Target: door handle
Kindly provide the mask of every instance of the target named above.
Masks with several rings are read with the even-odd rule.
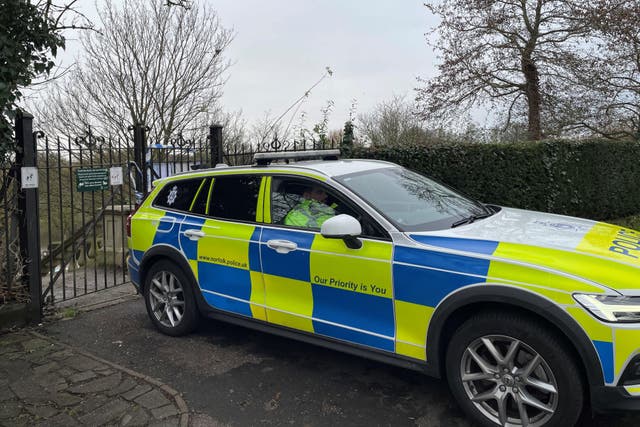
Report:
[[[185,230],[183,234],[188,238],[191,240],[196,241],[205,236],[205,234],[203,231],[192,229],[187,229],[189,230]]]
[[[275,239],[267,241],[267,246],[272,249],[274,249],[277,253],[284,254],[288,253],[297,249],[297,244],[293,242],[286,240],[280,240]]]

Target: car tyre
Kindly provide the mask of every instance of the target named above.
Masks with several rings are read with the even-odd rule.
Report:
[[[194,295],[194,288],[190,279],[179,266],[169,260],[163,259],[153,264],[145,276],[144,296],[147,312],[154,326],[163,333],[172,336],[180,336],[188,334],[196,329],[199,319],[199,314]]]
[[[509,312],[485,312],[476,315],[465,322],[455,331],[446,353],[446,372],[451,391],[461,407],[470,417],[483,426],[510,425],[535,426],[574,426],[582,411],[584,399],[584,388],[582,379],[575,362],[564,341],[546,327],[528,318]]]

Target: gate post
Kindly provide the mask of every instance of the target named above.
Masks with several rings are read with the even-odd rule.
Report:
[[[29,321],[39,323],[42,318],[42,291],[40,257],[39,196],[39,188],[23,188],[24,182],[20,186],[18,201],[18,210],[21,216],[19,223],[20,259],[23,264],[22,285],[29,288],[30,300],[28,311]],[[17,146],[16,155],[16,163],[19,168],[37,166],[37,151],[33,130],[33,116],[29,113],[19,111],[15,121],[15,130]]]
[[[215,167],[215,165],[224,162],[223,157],[223,147],[222,132],[223,126],[219,124],[214,124],[209,127],[209,135],[208,137],[210,146],[211,154],[211,167]]]
[[[148,193],[148,179],[147,174],[146,153],[147,149],[146,142],[146,125],[139,123],[135,123],[133,127],[134,153],[134,160],[136,164],[141,172],[140,174],[136,174],[135,184],[136,190],[139,194],[136,195],[136,199],[141,198],[135,202],[140,203]]]

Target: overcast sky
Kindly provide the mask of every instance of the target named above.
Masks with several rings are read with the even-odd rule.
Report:
[[[421,0],[228,0],[208,0],[217,10],[223,25],[234,28],[237,34],[227,53],[228,57],[234,62],[225,91],[224,104],[232,109],[242,109],[249,122],[263,116],[266,110],[278,116],[322,75],[327,65],[334,71],[333,76],[323,81],[312,93],[303,107],[310,117],[310,121],[319,119],[321,109],[329,99],[336,103],[331,119],[332,127],[340,127],[346,119],[353,99],[357,100],[357,112],[369,111],[376,104],[397,94],[412,98],[417,76],[430,76],[433,72],[434,54],[426,43],[424,34],[433,22]]]
[[[333,76],[324,80],[310,95],[300,111],[305,111],[309,117],[306,123],[310,127],[321,118],[320,110],[331,99],[335,104],[330,123],[331,128],[341,128],[348,115],[353,99],[357,100],[357,113],[369,111],[378,103],[398,94],[413,99],[418,76],[427,77],[433,75],[435,56],[426,42],[424,33],[435,23],[420,0],[193,0],[207,2],[218,11],[222,25],[235,30],[235,39],[225,53],[232,63],[224,93],[223,104],[228,110],[241,110],[249,125],[270,112],[272,116],[279,116],[316,81],[322,76],[327,66],[333,70]],[[66,55],[77,55],[78,44],[71,41]],[[92,10],[89,1],[83,0],[88,15],[95,17],[95,5]]]

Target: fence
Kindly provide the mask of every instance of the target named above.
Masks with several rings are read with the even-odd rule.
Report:
[[[182,172],[210,167],[218,163],[233,165],[251,164],[257,151],[295,151],[327,148],[331,144],[306,141],[286,143],[276,140],[250,145],[223,146],[221,126],[211,126],[206,136],[188,139],[180,135],[161,141],[149,141],[148,130],[142,123],[130,126],[131,139],[124,140],[95,134],[90,129],[82,136],[54,136],[32,131],[33,116],[24,113],[16,121],[16,155],[5,165],[0,165],[0,222],[3,227],[0,243],[1,270],[0,275],[0,307],[7,301],[28,303],[30,320],[37,321],[41,318],[43,305],[51,304],[128,283],[126,267],[127,247],[125,225],[127,216],[151,189],[152,182],[156,179]],[[24,189],[25,176],[34,181]]]
[[[161,143],[147,142],[147,127],[138,123],[130,128],[132,140],[124,140],[95,135],[90,131],[79,137],[53,137],[36,133],[38,168],[41,181],[39,189],[42,288],[42,297],[44,304],[62,301],[128,283],[126,267],[127,245],[125,230],[126,218],[150,190],[152,182],[156,179],[208,166],[211,162],[211,138],[186,139],[179,135]],[[220,136],[218,129],[212,126],[212,133],[216,133]]]
[[[72,298],[128,282],[125,265],[127,243],[123,228],[124,220],[132,209],[133,199],[129,174],[125,173],[133,160],[133,149],[124,141],[96,136],[90,133],[80,137],[52,137],[42,134],[37,135],[37,145],[38,169],[40,177],[39,195],[41,255],[40,260],[43,277],[43,301],[51,303]]]
[[[18,147],[14,154],[3,160],[5,163],[2,168],[2,184],[0,188],[0,198],[2,205],[0,212],[3,230],[0,236],[0,258],[2,273],[0,277],[0,295],[3,306],[6,302],[17,302],[26,306],[24,317],[28,320],[39,321],[41,316],[41,305],[39,259],[38,216],[37,188],[29,188],[37,184],[37,172],[33,168],[36,163],[35,148],[32,127],[33,116],[21,113],[16,120],[15,133]]]
[[[0,165],[0,284],[0,303],[8,300],[12,300],[22,303],[29,301],[28,288],[20,286],[16,283],[21,271],[19,264],[20,255],[19,250],[17,203],[18,192],[17,187],[17,169],[11,164],[14,159],[10,159]]]

